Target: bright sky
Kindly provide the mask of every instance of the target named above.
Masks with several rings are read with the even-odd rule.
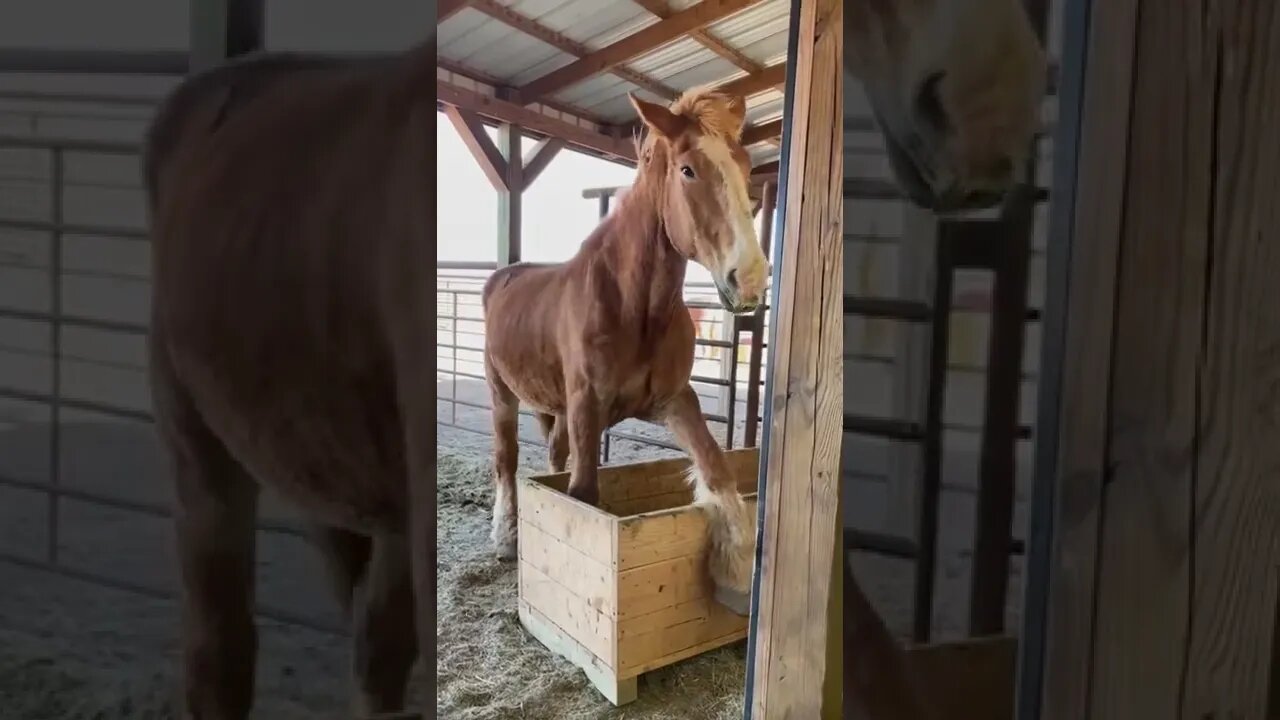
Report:
[[[570,258],[598,223],[598,200],[581,197],[585,188],[630,185],[634,178],[634,169],[566,149],[558,154],[525,193],[523,208],[523,259],[531,261],[560,261]],[[497,195],[450,122],[441,113],[437,113],[437,201],[438,261],[494,261],[496,257]],[[689,280],[704,281],[710,278],[701,267],[690,265]],[[535,143],[527,139],[522,143],[526,154]],[[497,129],[488,128],[490,137],[496,140]]]

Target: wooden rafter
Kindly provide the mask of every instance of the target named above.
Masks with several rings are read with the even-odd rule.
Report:
[[[705,0],[695,6],[672,15],[621,40],[531,82],[518,90],[519,102],[526,104],[615,67],[753,4],[760,0]]]
[[[444,112],[480,167],[495,189],[502,191],[511,191],[507,181],[508,171],[507,162],[503,157],[496,145],[492,142],[479,118],[472,111],[453,105],[445,105]]]
[[[781,136],[783,123],[782,118],[768,122],[759,124],[749,127],[743,132],[742,141],[742,146],[750,146],[756,144],[773,140]]]
[[[687,34],[708,49],[740,68],[752,74],[759,72],[763,68],[759,64],[712,35],[706,29],[696,29]],[[660,19],[665,19],[671,16],[674,12],[670,7],[669,0],[635,0],[635,2]]]
[[[471,4],[470,0],[439,0],[437,7],[437,20],[438,24],[444,22],[464,8]]]
[[[786,81],[786,66],[785,62],[766,67],[759,71],[727,82],[721,85],[719,89],[748,97],[762,93],[773,88],[784,86]]]
[[[582,58],[591,54],[590,48],[532,19],[514,11],[510,8],[494,0],[470,0],[469,6],[488,16],[577,58]],[[610,72],[619,77],[661,97],[673,99],[679,96],[678,91],[650,77],[623,67],[613,67]]]
[[[524,188],[528,188],[564,146],[564,141],[558,138],[549,137],[538,143],[523,160],[524,165],[523,176]]]
[[[533,109],[488,95],[464,89],[437,79],[437,100],[440,104],[461,108],[498,121],[515,124],[536,133],[560,138],[566,142],[633,164],[635,160],[635,147],[630,140],[611,136],[567,121],[545,115]]]
[[[514,92],[503,79],[443,58],[436,58],[438,67],[459,76],[494,87],[500,93],[504,91]],[[591,122],[601,126],[610,126],[610,121],[599,115],[566,103],[544,100],[539,103],[550,108]]]

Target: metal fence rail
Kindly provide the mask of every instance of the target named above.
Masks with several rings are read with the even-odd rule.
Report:
[[[484,335],[483,321],[480,315],[480,286],[495,266],[490,263],[442,263],[437,274],[437,386],[443,383],[449,387],[448,396],[438,392],[437,403],[448,403],[448,418],[438,414],[438,425],[482,435],[492,435],[488,426],[476,427],[459,422],[458,408],[486,411],[492,410],[486,394],[484,401],[460,397],[458,380],[483,384],[485,380],[481,369]],[[720,394],[717,411],[702,413],[724,446],[729,448],[750,439],[751,433],[745,430],[740,438],[735,426],[738,415],[739,392],[745,383],[739,382],[739,366],[750,365],[751,359],[740,359],[740,350],[750,347],[742,342],[743,327],[716,303],[702,299],[714,294],[713,286],[703,283],[687,283],[685,304],[693,310],[714,311],[710,318],[698,319],[713,332],[725,330],[725,323],[734,323],[728,330],[729,340],[698,336],[695,340],[695,360],[720,363],[722,371],[716,375],[694,372],[691,382],[706,398],[708,388]],[[679,446],[666,438],[641,435],[614,427],[604,431],[601,446],[601,461],[608,462],[613,441],[619,440],[667,450],[682,451]],[[518,436],[519,443],[545,448],[543,439]],[[746,412],[755,414],[759,422],[758,401],[747,403]],[[522,408],[520,417],[533,418],[534,412]],[[459,368],[463,363],[477,366],[474,372]],[[754,376],[757,384],[764,385],[758,371]],[[469,343],[464,335],[479,339]],[[463,353],[474,353],[474,358],[463,357]],[[468,316],[461,313],[465,309],[472,311]],[[458,271],[472,271],[471,276]],[[464,330],[461,323],[470,324]]]
[[[129,422],[150,423],[154,420],[148,411],[98,401],[67,396],[64,391],[64,329],[75,328],[97,330],[125,336],[144,337],[148,331],[146,324],[80,316],[64,312],[64,277],[104,275],[100,273],[79,273],[64,269],[64,238],[70,235],[145,242],[148,233],[143,228],[103,226],[68,222],[65,217],[67,155],[74,152],[95,155],[137,156],[142,148],[136,143],[0,135],[0,150],[34,150],[48,154],[48,179],[43,181],[51,199],[47,218],[0,218],[0,229],[44,233],[48,236],[47,266],[27,266],[16,263],[0,263],[3,267],[46,270],[49,276],[48,312],[0,306],[0,318],[41,323],[49,328],[50,391],[36,392],[12,386],[0,377],[0,398],[42,406],[49,411],[48,476],[43,483],[0,474],[0,487],[43,495],[47,505],[45,549],[39,558],[0,550],[0,560],[146,596],[167,599],[176,598],[172,589],[68,565],[60,555],[63,500],[154,518],[172,518],[172,509],[163,503],[134,500],[63,485],[63,410],[82,411]],[[260,617],[330,633],[346,633],[345,628],[260,602],[257,612]],[[262,532],[306,539],[305,531],[293,523],[260,518],[255,527]]]

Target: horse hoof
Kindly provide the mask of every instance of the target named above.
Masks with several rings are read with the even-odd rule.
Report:
[[[513,538],[505,541],[494,540],[494,550],[497,557],[501,560],[507,561],[514,560],[517,555],[517,541]]]
[[[742,592],[723,586],[716,585],[714,593],[714,598],[717,602],[726,607],[738,615],[745,616],[749,615],[750,603],[750,595],[746,592]]]

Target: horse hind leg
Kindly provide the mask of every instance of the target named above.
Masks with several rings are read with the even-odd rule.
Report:
[[[254,616],[255,526],[258,486],[184,400],[175,400],[169,386],[157,392],[157,417],[173,466],[177,499],[175,520],[181,575],[182,632],[185,717],[191,720],[245,720],[253,704],[257,638]]]
[[[565,470],[569,453],[569,436],[567,420],[564,416],[557,416],[547,413],[538,413],[537,418],[548,446],[548,461],[550,472],[559,473]]]
[[[515,558],[517,546],[517,516],[515,482],[515,474],[518,462],[518,399],[498,374],[490,359],[486,356],[486,376],[491,392],[494,452],[495,491],[491,537],[495,551],[500,559],[509,560]]]

